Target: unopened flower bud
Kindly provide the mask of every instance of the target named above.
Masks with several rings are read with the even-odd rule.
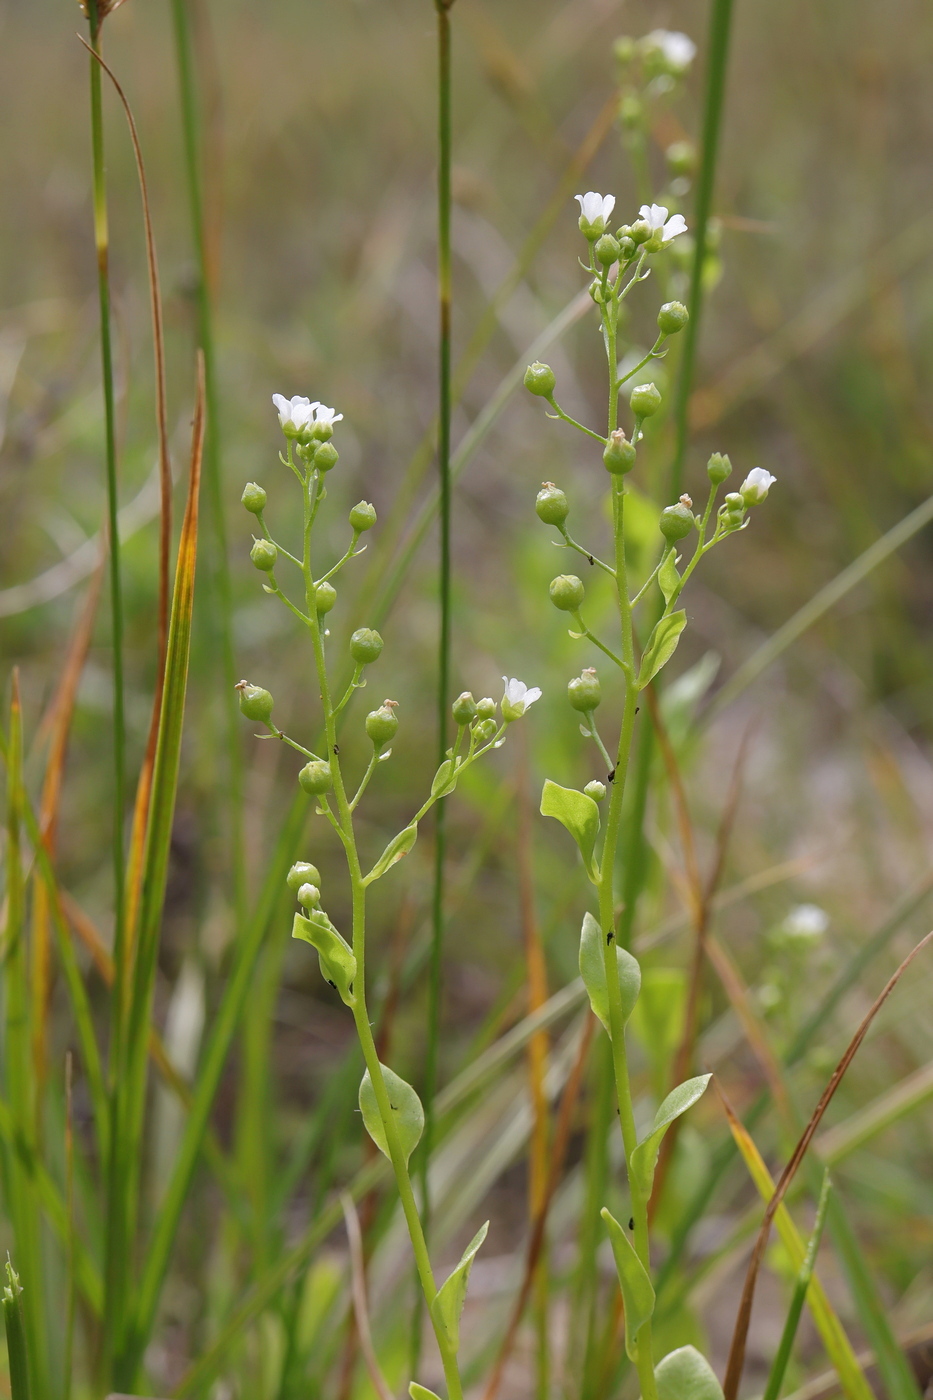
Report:
[[[368,714],[365,721],[366,732],[376,748],[379,749],[392,740],[399,727],[399,722],[395,712],[397,701],[385,700],[382,706]]]
[[[629,92],[622,97],[619,106],[619,117],[623,127],[629,130],[636,129],[642,123],[644,115],[644,108],[640,99],[635,93]]]
[[[728,492],[724,499],[724,503],[728,510],[735,512],[742,512],[745,508],[745,503],[741,494],[737,492]]]
[[[597,278],[590,283],[588,290],[589,294],[595,305],[601,305],[608,304],[612,297],[612,291],[608,287],[604,288],[601,280]]]
[[[620,249],[619,243],[610,233],[605,233],[595,242],[594,251],[596,259],[603,267],[610,267],[618,260]]]
[[[602,801],[606,795],[607,789],[605,784],[598,780],[593,780],[587,783],[583,790],[586,795],[596,802]]]
[[[330,471],[336,464],[339,458],[339,453],[329,440],[320,443],[313,454],[313,467],[323,473]],[[323,430],[320,425],[316,425],[315,430],[316,435],[319,430]],[[332,433],[332,427],[327,432]]]
[[[484,745],[490,742],[494,737],[497,732],[498,727],[495,720],[491,718],[479,719],[473,727],[473,734],[478,744]]]
[[[471,724],[478,714],[478,708],[471,692],[462,692],[452,704],[452,714],[455,723],[461,727]]]
[[[546,398],[552,396],[556,383],[556,378],[550,366],[536,361],[527,368],[524,378],[524,386],[534,395]]]
[[[545,482],[538,493],[536,499],[535,507],[537,515],[542,522],[552,526],[561,527],[564,523],[569,513],[569,505],[565,492],[551,482]]]
[[[725,482],[731,473],[732,467],[728,455],[716,452],[711,455],[707,464],[707,472],[708,478],[712,484],[719,485]]]
[[[250,558],[257,569],[264,572],[270,572],[274,569],[277,558],[277,548],[271,541],[262,538],[255,540],[250,552]]]
[[[321,883],[320,871],[310,862],[299,861],[292,865],[286,878],[286,882],[290,891],[296,894],[300,888],[306,884],[311,884],[319,888]]]
[[[740,488],[740,494],[745,505],[749,507],[759,504],[765,500],[771,486],[776,481],[775,477],[762,468],[754,468],[748,475]]]
[[[603,462],[609,472],[613,474],[624,474],[631,470],[636,460],[636,450],[634,444],[627,439],[623,430],[618,429],[610,434],[603,455]]]
[[[306,764],[299,772],[299,782],[303,790],[310,795],[315,796],[323,795],[332,788],[333,782],[331,767],[327,761],[315,759]]]
[[[273,707],[273,697],[269,691],[244,681],[239,682],[236,687],[241,713],[249,720],[254,722],[269,723]]]
[[[484,720],[494,718],[497,707],[497,703],[492,697],[483,697],[478,701],[476,706],[477,716],[480,720]]]
[[[316,612],[320,615],[325,614],[331,610],[336,603],[337,595],[336,590],[330,583],[325,581],[316,586],[314,593]]]
[[[309,882],[301,885],[297,892],[297,901],[306,909],[316,909],[320,907],[320,889],[313,883]]]
[[[670,173],[676,177],[683,177],[688,176],[692,173],[695,162],[695,149],[689,141],[678,141],[669,146],[666,151],[665,156]]]
[[[659,329],[666,335],[673,335],[680,331],[687,323],[689,319],[689,313],[686,307],[679,301],[672,301],[662,305],[658,313],[657,322]]]
[[[378,658],[384,646],[383,640],[377,631],[367,628],[358,628],[350,637],[350,654],[354,661],[361,664],[370,664]]]
[[[351,510],[349,516],[349,522],[353,530],[358,533],[363,533],[375,525],[377,518],[375,508],[370,502],[360,501]]]
[[[652,237],[653,231],[652,225],[645,219],[640,219],[631,225],[629,235],[636,245],[640,245],[646,243]]]
[[[571,612],[578,611],[583,601],[585,594],[584,584],[579,577],[571,575],[560,575],[553,579],[549,586],[549,594],[552,602],[559,610]]]
[[[267,499],[267,495],[264,489],[254,482],[249,482],[245,487],[241,496],[241,502],[250,513],[258,515],[264,510]]]
[[[567,687],[568,698],[572,707],[582,713],[591,713],[601,702],[601,687],[595,668],[585,668],[579,677],[572,678]]]
[[[643,419],[656,413],[662,402],[662,397],[655,384],[651,383],[638,385],[632,389],[630,397],[630,405],[633,413],[638,419]]]
[[[619,238],[620,258],[627,260],[631,259],[636,250],[637,246],[633,239],[629,236],[624,236]]]
[[[692,512],[686,504],[679,502],[674,505],[666,507],[661,514],[659,524],[660,531],[670,545],[686,537],[695,527],[695,520]]]

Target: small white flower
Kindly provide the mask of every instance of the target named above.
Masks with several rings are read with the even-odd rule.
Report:
[[[750,507],[761,503],[766,499],[770,488],[775,482],[776,478],[761,467],[752,469],[740,487],[740,493],[746,506]]]
[[[683,32],[659,29],[651,32],[641,41],[645,50],[655,49],[661,53],[669,70],[678,74],[686,71],[696,54],[696,44]]]
[[[343,420],[343,415],[336,413],[335,409],[326,406],[321,403],[314,405],[316,411],[314,421],[316,425],[321,425],[332,429],[335,423]]]
[[[519,679],[503,677],[505,689],[501,705],[501,711],[504,720],[509,723],[522,717],[529,706],[542,696],[542,690],[537,687],[529,688]]]
[[[808,903],[795,906],[789,913],[784,921],[783,930],[786,936],[801,942],[808,942],[817,940],[828,930],[830,920],[826,911],[817,905]]]
[[[311,402],[307,397],[295,396],[289,399],[280,394],[273,394],[272,400],[278,412],[280,425],[285,433],[290,436],[297,436],[314,422],[314,413],[322,406],[317,402]]]
[[[587,235],[597,237],[603,233],[616,202],[614,195],[602,195],[593,190],[583,195],[573,196],[579,202],[581,210],[580,223],[581,230]]]
[[[682,215],[676,214],[668,218],[668,208],[653,204],[640,206],[639,219],[646,221],[652,230],[652,236],[660,235],[662,243],[667,243],[675,237],[687,231],[687,223]]]

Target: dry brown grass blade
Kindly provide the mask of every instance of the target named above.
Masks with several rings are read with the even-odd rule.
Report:
[[[159,454],[160,502],[159,570],[156,683],[147,745],[138,781],[126,874],[126,928],[134,929],[138,908],[145,840],[166,665],[171,587],[172,478],[168,438],[163,319],[158,266],[145,170],[136,124],[127,98],[116,76],[97,51],[79,35],[80,41],[108,76],[122,105],[128,126],[138,174],[144,226],[153,339],[156,397],[156,419]]]
[[[583,1075],[596,1023],[592,1014],[588,1012],[584,1022],[578,1053],[563,1092],[556,1126],[549,1173],[541,1209],[534,1221],[529,1239],[522,1284],[489,1380],[483,1395],[483,1400],[496,1400],[505,1367],[514,1345],[519,1327],[530,1297],[539,1260],[544,1243],[548,1212],[562,1173],[570,1136],[574,1109],[578,1100]]]
[[[381,1400],[395,1400],[392,1392],[381,1370],[372,1341],[366,1292],[366,1283],[362,1236],[356,1208],[351,1195],[345,1191],[340,1198],[348,1237],[351,1272],[351,1281],[354,1313],[359,1343],[373,1386]]]
[[[932,930],[914,948],[895,971],[862,1020],[832,1075],[776,1186],[774,1193],[766,1209],[749,1263],[733,1336],[723,1388],[725,1400],[736,1400],[744,1365],[747,1339],[757,1277],[767,1244],[773,1219],[819,1126],[825,1112],[875,1017],[913,960],[933,939]]]
[[[536,912],[532,841],[532,809],[529,791],[530,778],[528,764],[527,727],[520,732],[518,794],[517,862],[522,931],[528,982],[527,1014],[532,1015],[548,1001],[547,969]],[[548,1101],[545,1085],[549,1047],[549,1035],[543,1028],[530,1038],[526,1053],[533,1122],[530,1146],[529,1215],[533,1222],[542,1210],[547,1190],[549,1145]]]

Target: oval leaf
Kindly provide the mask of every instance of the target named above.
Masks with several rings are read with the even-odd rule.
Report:
[[[489,1226],[488,1220],[480,1229],[465,1250],[459,1263],[439,1290],[431,1307],[432,1317],[437,1325],[442,1328],[454,1353],[459,1350],[459,1324],[466,1296],[469,1276],[473,1261],[487,1234]]]
[[[672,657],[687,621],[685,611],[681,610],[661,619],[655,628],[643,655],[637,685],[639,689],[644,688]]]
[[[596,802],[584,793],[577,790],[565,788],[547,779],[543,789],[540,810],[543,815],[552,817],[560,821],[571,834],[581,851],[591,878],[595,878],[593,863],[593,854],[599,826],[599,812]]]
[[[661,1142],[668,1127],[700,1098],[708,1085],[711,1073],[689,1079],[678,1086],[664,1099],[657,1112],[652,1129],[643,1141],[634,1149],[631,1159],[632,1182],[645,1198],[650,1195]]]
[[[325,980],[337,990],[345,1004],[351,1007],[356,1004],[352,989],[357,970],[357,961],[350,947],[322,911],[314,911],[309,918],[297,913],[294,917],[292,936],[307,942],[317,950],[322,974]]]
[[[651,1318],[655,1304],[655,1294],[648,1275],[627,1234],[607,1209],[603,1208],[600,1213],[608,1231],[619,1278],[624,1305],[625,1321],[625,1340],[626,1352],[631,1360],[637,1360],[636,1336],[643,1324]]]
[[[592,1010],[610,1035],[609,1003],[604,951],[605,936],[593,915],[588,911],[583,918],[579,954],[580,973],[588,994]],[[638,999],[641,982],[641,972],[638,961],[626,950],[616,945],[623,1013],[623,1024],[627,1023]]]
[[[388,845],[379,859],[371,870],[364,878],[364,884],[369,884],[382,876],[389,868],[400,860],[411,851],[417,838],[418,830],[417,823],[413,822],[396,836]]]
[[[432,798],[438,798],[448,795],[453,792],[456,786],[458,762],[448,757],[439,767],[432,782],[431,793]]]
[[[421,1137],[424,1125],[424,1112],[418,1095],[410,1085],[386,1066],[382,1065],[381,1069],[400,1146],[406,1163]],[[378,1148],[386,1157],[390,1156],[384,1125],[368,1068],[361,1082],[359,1093],[359,1104],[365,1127]]]
[[[677,558],[675,549],[671,548],[662,563],[658,576],[658,582],[665,600],[665,604],[669,604],[681,587],[681,577],[676,567]]]
[[[409,1386],[409,1394],[412,1400],[441,1400],[434,1392],[419,1384],[413,1381]]]
[[[715,1374],[707,1361],[697,1349],[688,1345],[669,1353],[655,1368],[658,1400],[723,1400],[723,1391]]]

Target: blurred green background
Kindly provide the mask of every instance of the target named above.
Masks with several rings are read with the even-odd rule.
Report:
[[[698,493],[707,453],[727,450],[740,474],[760,464],[779,479],[764,510],[703,569],[687,600],[691,629],[676,670],[719,657],[716,687],[821,586],[931,493],[933,24],[923,0],[737,3],[716,201],[720,272],[704,313],[686,485]],[[233,592],[236,671],[276,694],[278,722],[308,742],[316,725],[313,671],[287,614],[261,592],[248,558],[251,521],[237,504],[246,479],[267,488],[270,526],[286,538],[295,510],[270,394],[309,394],[342,411],[341,466],[329,483],[331,545],[342,553],[346,508],[365,496],[381,515],[365,558],[344,574],[334,633],[370,620],[433,481],[431,456],[418,454],[436,405],[434,25],[429,0],[198,1],[192,8],[205,121],[207,214],[216,303],[223,500]],[[931,871],[931,534],[925,530],[855,590],[684,749],[690,799],[706,859],[742,735],[752,736],[726,885],[761,877],[765,887],[731,903],[716,922],[780,1047],[869,932]],[[105,503],[85,57],[75,37],[81,14],[64,0],[7,0],[0,17],[0,176],[4,213],[0,235],[0,631],[4,676],[18,663],[32,748],[91,569]],[[452,801],[442,1079],[457,1071],[481,1027],[507,1025],[525,1006],[517,832],[545,774],[578,785],[599,774],[563,697],[566,680],[595,657],[569,638],[546,598],[547,579],[566,567],[532,512],[537,486],[550,478],[571,495],[573,532],[600,550],[608,537],[600,460],[519,389],[456,483],[453,688],[497,695],[503,671],[545,689],[522,735]],[[682,97],[658,110],[651,169],[661,189],[666,145],[698,134],[706,6],[605,0],[458,0],[454,8],[454,344],[462,354],[615,89],[614,39],[661,26],[691,33],[701,49]],[[157,1014],[170,1017],[184,985],[196,986],[190,1060],[219,984],[231,935],[230,770],[245,764],[247,884],[254,891],[295,790],[295,756],[242,730],[231,755],[218,631],[216,516],[209,510]],[[152,682],[156,549],[151,345],[137,181],[122,114],[105,89],[119,408],[121,499],[133,521],[125,542],[131,754],[143,752]],[[196,273],[188,218],[169,5],[127,0],[106,22],[105,49],[136,113],[149,179],[165,304],[173,453],[184,468],[193,399]],[[840,1165],[839,1182],[904,1334],[930,1320],[933,1123],[928,1105]],[[363,837],[375,852],[429,783],[435,756],[436,540],[432,530],[413,558],[381,629],[387,645],[363,699],[400,701],[396,756],[373,787]],[[349,1033],[304,947],[283,947],[284,917],[269,997],[272,1056],[263,1116],[270,1168],[289,1150],[347,1048]],[[105,608],[82,682],[66,780],[58,862],[63,883],[105,929],[110,900],[106,829],[110,696]],[[526,272],[502,303],[454,417],[455,446],[535,339],[584,284],[574,203],[563,196]],[[375,914],[375,971],[385,987],[405,964],[393,1038],[402,1071],[421,1063],[431,846],[421,843]],[[883,1014],[872,1052],[859,1059],[834,1112],[842,1118],[933,1057],[928,969],[918,968]],[[551,989],[573,977],[583,881],[560,834],[532,818],[530,844]],[[601,418],[600,344],[588,313],[549,351],[564,408],[589,422]],[[739,1101],[758,1083],[735,1017],[718,987],[710,992],[703,1056]],[[648,820],[656,867],[639,932],[677,920],[680,853],[667,801]],[[884,976],[870,968],[794,1081],[806,1106]],[[575,189],[614,190],[624,219],[640,202],[617,130],[610,128]],[[521,1155],[493,1186],[500,1232],[490,1257],[517,1249],[525,1207]],[[196,1345],[198,1309],[179,1284],[163,1372],[170,1380]],[[803,955],[772,936],[801,902],[826,909],[829,932]],[[667,421],[651,434],[641,490],[662,506],[674,432]],[[698,1300],[716,1347],[727,1334],[740,1274],[723,1294]],[[650,344],[657,288],[633,298],[632,337]],[[232,1063],[216,1119],[222,1139],[231,1135],[239,1065]],[[326,837],[314,829],[294,852],[339,869]],[[358,1129],[348,1107],[340,1172],[359,1155]],[[905,951],[930,913],[923,905],[894,939]],[[347,728],[347,752],[365,757],[360,707]],[[201,1274],[194,1237],[178,1276]],[[722,1215],[752,1199],[739,1179]],[[717,1106],[707,1104],[698,1124],[720,1132]],[[491,1264],[479,1294],[497,1301]]]

